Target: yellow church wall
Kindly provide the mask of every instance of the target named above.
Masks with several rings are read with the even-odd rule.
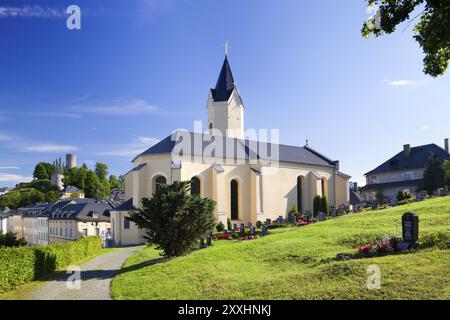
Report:
[[[338,207],[341,205],[346,205],[346,207],[349,203],[349,196],[350,198],[349,191],[349,180],[344,178],[339,175],[336,175],[336,207]]]

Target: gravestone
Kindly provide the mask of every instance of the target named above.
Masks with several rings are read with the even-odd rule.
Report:
[[[238,229],[238,226],[235,222],[233,226],[234,230]]]
[[[202,237],[200,241],[200,248],[205,248],[205,239]]]
[[[271,219],[269,218],[266,219],[266,224],[271,224]]]
[[[293,215],[289,215],[288,219],[291,224],[295,223],[295,216]]]
[[[250,228],[250,234],[251,236],[255,236],[256,235],[255,228],[256,227],[252,226]]]
[[[268,234],[268,229],[267,225],[263,225],[262,227],[262,231],[261,235],[263,236],[267,236]]]
[[[240,225],[240,229],[243,230],[245,229],[245,225],[243,223]]]
[[[262,224],[262,222],[261,221],[257,221],[256,223],[256,227],[259,228],[261,228]]]
[[[228,230],[226,229],[224,229],[223,232],[225,235],[228,234]]]
[[[207,239],[207,245],[210,246],[212,245],[212,232],[208,232]]]
[[[249,227],[252,227],[253,225],[250,221],[248,224]]]
[[[245,234],[245,228],[244,224],[241,224],[240,233],[243,237]]]
[[[318,220],[322,222],[323,221],[325,220],[325,214],[323,212],[319,212],[318,215]]]
[[[415,244],[417,242],[419,234],[419,220],[418,216],[411,212],[407,212],[409,213],[405,213],[402,217],[402,229],[403,241],[411,244]]]

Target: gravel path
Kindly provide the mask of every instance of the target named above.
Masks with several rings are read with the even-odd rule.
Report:
[[[50,282],[44,286],[39,288],[30,294],[29,299],[34,300],[111,300],[110,291],[111,280],[121,268],[127,257],[143,248],[140,247],[131,247],[99,256],[93,259],[81,266],[81,276],[80,289],[68,289],[67,281],[71,274],[63,274],[55,280]]]

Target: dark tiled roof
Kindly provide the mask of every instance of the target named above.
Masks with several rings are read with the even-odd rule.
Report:
[[[232,93],[235,88],[235,84],[230,65],[226,56],[215,88],[216,89],[211,89],[212,96],[215,102],[219,102],[224,101],[228,101]]]
[[[58,210],[53,211],[50,216],[50,219],[57,220],[77,220],[86,221],[101,222],[99,221],[110,222],[110,212],[113,208],[111,204],[102,202],[100,203],[72,203]],[[97,215],[97,217],[94,216]]]
[[[370,184],[365,186],[361,188],[361,191],[375,191],[389,188],[406,187],[419,187],[423,179],[419,179],[415,180],[409,180],[394,182],[383,183],[375,184]]]
[[[450,155],[443,149],[435,144],[430,144],[411,148],[410,155],[409,157],[406,157],[403,151],[399,153],[385,162],[381,165],[366,174],[366,175],[373,174],[388,172],[392,171],[425,168],[430,155],[434,155],[441,161],[450,160]]]
[[[235,159],[255,160],[256,159],[266,159],[272,157],[272,151],[276,151],[277,146],[279,149],[279,161],[286,162],[308,164],[322,166],[335,166],[335,162],[318,153],[307,147],[301,147],[285,145],[280,145],[262,142],[258,143],[253,141],[229,138],[223,138],[223,141],[219,141],[223,146],[224,154],[228,145],[234,145],[234,155],[229,155]],[[206,147],[217,137],[204,134],[179,131],[169,136],[136,157],[133,161],[140,157],[138,156],[164,154],[171,153],[175,146],[175,141],[172,141],[172,137],[177,138],[177,133],[181,136],[190,135],[191,142],[197,139],[202,142],[202,150],[198,150],[194,149],[194,143],[192,143],[190,152],[185,153],[185,149],[183,155],[202,155]],[[266,149],[268,157],[265,157]],[[238,151],[238,146],[242,150]],[[177,140],[182,142],[182,139]]]
[[[76,187],[72,186],[68,186],[64,188],[63,192],[66,193],[81,193],[82,191]]]
[[[131,211],[136,209],[133,205],[133,198],[130,198],[130,199],[124,202],[120,205],[116,207],[115,207],[113,211]]]

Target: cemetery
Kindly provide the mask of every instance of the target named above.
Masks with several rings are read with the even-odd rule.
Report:
[[[273,221],[261,221],[255,225],[257,239],[250,241],[240,241],[236,239],[216,242],[214,238],[229,237],[223,235],[225,230],[211,234],[204,241],[205,249],[198,250],[186,256],[165,260],[161,263],[148,263],[160,260],[160,253],[151,246],[132,256],[126,262],[123,268],[132,270],[121,274],[113,280],[112,291],[113,299],[315,299],[407,299],[413,295],[417,299],[450,299],[450,280],[448,276],[450,261],[450,197],[443,197],[378,211],[368,211],[356,214],[349,214],[319,222],[313,222],[301,228],[289,223],[289,217]],[[382,273],[382,285],[380,290],[368,290],[367,285],[368,267],[378,265]],[[250,237],[250,227],[245,225],[246,236]],[[231,225],[230,231],[234,228],[235,234],[241,226]],[[267,235],[262,234],[263,225],[267,225]],[[136,268],[143,264],[148,266]]]

